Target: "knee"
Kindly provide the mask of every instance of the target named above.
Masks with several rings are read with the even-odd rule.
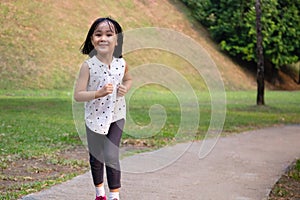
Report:
[[[102,167],[102,166],[104,162],[103,163],[103,158],[102,158],[99,156],[94,156],[90,154],[90,158],[89,161],[91,166],[95,168]]]
[[[108,151],[105,155],[105,162],[108,163],[118,163],[119,161],[119,153],[110,151],[109,153]]]

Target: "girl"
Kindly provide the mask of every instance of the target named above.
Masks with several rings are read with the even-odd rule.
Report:
[[[87,35],[86,39],[81,48],[81,52],[90,56],[82,65],[79,74],[76,84],[74,94],[74,100],[81,102],[85,102],[85,120],[91,170],[96,192],[96,200],[106,200],[105,192],[103,182],[104,163],[105,165],[108,185],[110,190],[109,195],[109,200],[119,200],[119,190],[121,186],[120,180],[121,176],[119,158],[119,147],[125,120],[126,114],[125,100],[124,96],[130,88],[132,80],[125,61],[122,57],[123,34],[121,26],[114,20],[110,18],[98,18],[91,26]]]

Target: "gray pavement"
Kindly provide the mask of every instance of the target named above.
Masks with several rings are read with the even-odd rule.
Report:
[[[157,151],[138,154],[122,159],[122,179],[121,200],[149,200],[182,199],[205,200],[261,200],[266,199],[272,187],[288,167],[296,158],[300,158],[300,126],[292,125],[290,126],[281,126],[246,132],[238,134],[220,138],[214,148],[206,157],[199,159],[199,152],[202,142],[187,143],[164,148]],[[89,172],[64,183],[54,186],[49,189],[23,197],[22,200],[65,200],[69,199],[76,200],[94,200],[94,190],[90,173]]]

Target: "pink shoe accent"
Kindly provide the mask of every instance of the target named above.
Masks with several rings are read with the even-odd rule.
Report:
[[[106,197],[107,196],[99,196],[98,198],[97,196],[95,200],[107,200]]]

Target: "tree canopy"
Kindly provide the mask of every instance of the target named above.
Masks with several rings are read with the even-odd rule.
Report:
[[[221,48],[233,56],[238,56],[247,61],[257,61],[256,53],[255,0],[182,0],[192,11],[194,17],[209,30],[213,39],[220,44]],[[279,68],[284,65],[298,62],[300,58],[300,12],[300,1],[290,0],[262,0],[262,16],[261,20],[262,24],[264,55],[265,60],[269,61],[275,68]]]

